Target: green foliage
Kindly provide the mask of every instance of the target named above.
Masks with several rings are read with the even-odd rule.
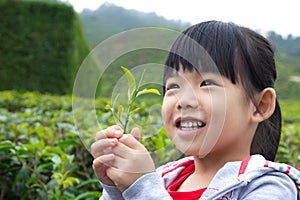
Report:
[[[84,147],[75,131],[73,122],[72,111],[71,96],[64,96],[42,95],[36,92],[19,93],[15,91],[5,91],[0,93],[0,176],[0,199],[98,199],[101,189],[91,167],[92,158]],[[108,102],[104,102],[98,107],[102,107]]]
[[[275,86],[277,93],[277,95],[279,99],[290,100],[299,100],[300,98],[300,58],[296,57],[289,56],[284,54],[279,54],[276,56],[277,66],[277,71],[278,77]]]
[[[300,169],[300,148],[299,150],[300,142],[300,112],[299,101],[281,101],[280,104],[282,112],[283,123],[282,126],[282,131],[281,140],[277,156],[277,161],[288,163],[297,168]]]
[[[62,3],[52,2],[28,1],[15,1],[0,1],[0,56],[0,79],[1,81],[0,90],[14,89],[23,90],[36,90],[42,92],[47,92],[60,94],[71,93],[75,75],[81,63],[90,50],[82,32],[80,19],[72,7]]]
[[[98,199],[101,194],[101,187],[92,169],[92,157],[86,149],[75,130],[72,113],[72,96],[44,95],[34,92],[1,91],[0,96],[0,199]],[[163,128],[159,117],[160,109],[159,105],[152,107],[157,101],[150,98],[137,100],[138,109],[130,120],[141,122],[142,142],[150,152],[157,165],[176,159],[180,156],[172,145]],[[281,141],[276,161],[285,162],[300,169],[300,114],[299,101],[281,101],[282,112],[284,120]],[[98,122],[105,126],[116,124],[111,113],[104,108],[110,102],[106,99],[96,99],[95,105]],[[95,133],[90,133],[90,137],[94,137]],[[152,108],[151,113],[148,108]]]

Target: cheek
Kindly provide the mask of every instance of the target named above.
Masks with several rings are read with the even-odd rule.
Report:
[[[223,128],[228,110],[229,109],[227,104],[225,102],[229,100],[225,97],[227,95],[220,95],[216,97],[213,97],[209,100],[211,100],[210,111],[211,115],[210,117],[210,121],[214,127],[214,128],[219,130]]]
[[[206,128],[206,134],[204,138],[203,139],[203,143],[201,149],[201,154],[202,156],[207,154],[212,150],[219,140],[220,136],[221,138],[224,131],[224,128],[226,128],[226,123],[228,108],[226,104],[227,99],[222,95],[223,96],[220,95],[215,97],[211,96],[207,105],[206,103],[207,109],[208,114],[209,112],[208,125]]]
[[[167,97],[164,97],[162,105],[161,112],[163,120],[164,121],[171,116],[174,111],[174,108],[176,104],[177,100],[176,98],[165,96]]]
[[[167,105],[164,100],[162,106],[161,110],[161,114],[163,122],[165,122],[166,117],[167,113],[166,109],[167,111]]]
[[[163,122],[166,132],[170,139],[174,138],[173,137],[172,133],[175,132],[172,129],[172,120],[174,105],[172,105],[172,102],[164,99],[162,106],[161,113]]]

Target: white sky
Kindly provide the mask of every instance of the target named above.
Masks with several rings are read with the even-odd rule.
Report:
[[[272,30],[285,37],[289,34],[296,36],[300,36],[300,21],[299,0],[246,0],[204,0],[155,0],[61,0],[61,1],[71,3],[77,12],[81,12],[85,8],[95,10],[105,2],[109,2],[127,9],[133,9],[145,12],[153,12],[168,19],[180,20],[185,22],[189,22],[193,24],[209,20],[219,20],[227,22],[230,21],[253,29],[262,33]]]

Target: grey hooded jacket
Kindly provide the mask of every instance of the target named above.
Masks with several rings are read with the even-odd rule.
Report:
[[[264,200],[268,199],[277,200],[299,200],[300,182],[300,172],[294,168],[286,164],[271,162],[266,160],[260,155],[253,155],[242,161],[229,162],[222,167],[215,176],[200,199],[201,200]],[[170,200],[172,199],[165,188],[171,183],[182,170],[186,167],[185,163],[190,163],[192,157],[188,157],[177,161],[169,163],[159,168],[156,172],[145,175],[140,178],[122,193],[115,187],[109,186],[103,184],[103,196],[99,199],[106,200],[116,200],[120,199],[131,200]]]

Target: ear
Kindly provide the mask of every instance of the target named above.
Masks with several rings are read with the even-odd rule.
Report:
[[[274,89],[269,87],[267,88],[266,88],[257,95],[257,103],[258,107],[254,109],[254,112],[252,113],[251,120],[252,122],[257,123],[261,122],[264,120],[269,118],[273,113],[275,109],[276,101],[276,94]]]

